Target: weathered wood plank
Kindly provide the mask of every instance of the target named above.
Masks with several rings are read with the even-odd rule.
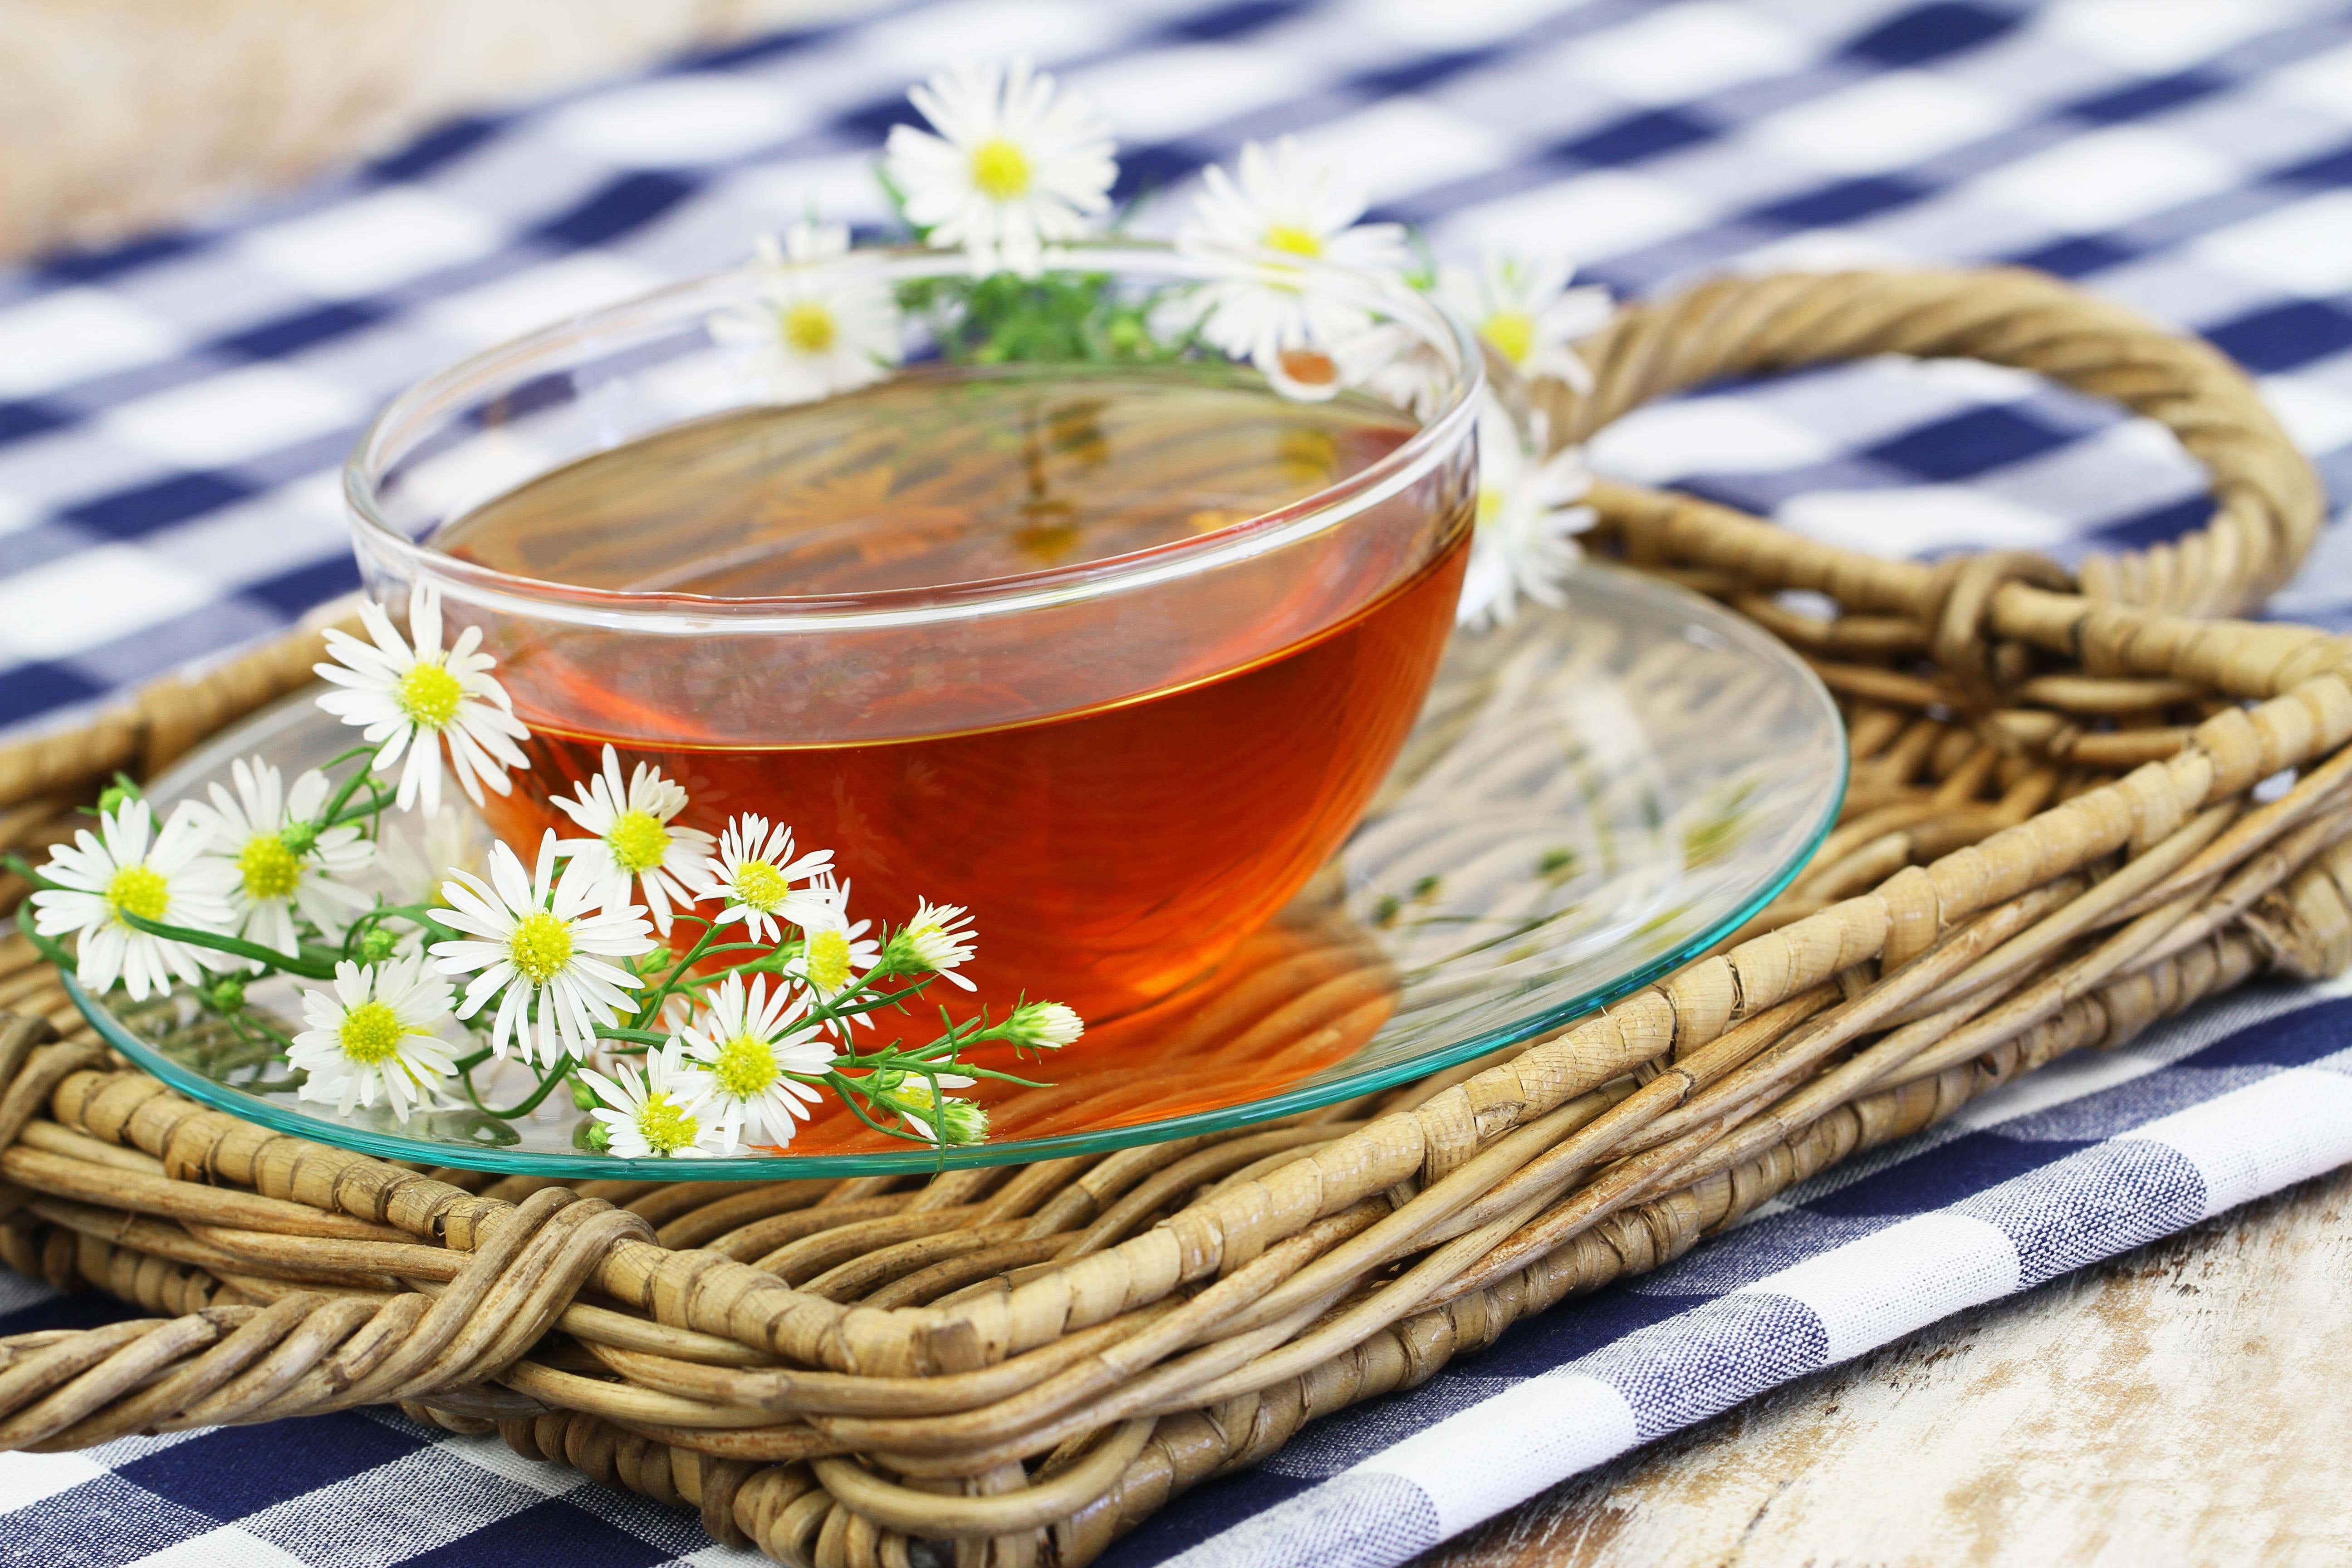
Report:
[[[2352,1559],[2352,1407],[2345,1369],[2352,1338],[2352,1171],[2316,1180],[2018,1298],[1958,1315],[1854,1363],[1805,1380],[1558,1488],[1422,1559],[1419,1568],[1628,1568],[1700,1563],[1751,1568],[1838,1564],[2340,1564]]]

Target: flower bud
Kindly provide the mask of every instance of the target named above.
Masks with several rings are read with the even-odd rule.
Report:
[[[1000,1038],[1020,1046],[1053,1050],[1071,1044],[1084,1034],[1084,1020],[1074,1009],[1055,1002],[1033,1002],[1017,1006],[993,1033]]]
[[[399,937],[394,932],[380,924],[371,928],[361,936],[358,951],[362,962],[369,963],[380,963],[390,958],[397,947]]]

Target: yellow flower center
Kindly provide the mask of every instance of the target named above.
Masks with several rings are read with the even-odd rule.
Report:
[[[1490,527],[1501,511],[1506,499],[1503,491],[1497,487],[1486,487],[1480,489],[1477,496],[1475,521],[1475,526],[1480,528]]]
[[[811,936],[807,944],[804,965],[808,981],[820,992],[828,994],[837,991],[846,984],[850,977],[850,947],[846,937],[839,931],[826,929]]]
[[[699,1131],[698,1119],[686,1111],[666,1090],[651,1093],[636,1117],[637,1130],[655,1155],[667,1156],[695,1142]]]
[[[617,864],[635,877],[659,866],[668,851],[671,833],[663,822],[644,811],[630,811],[619,816],[604,837]]]
[[[984,196],[997,202],[1008,201],[1027,193],[1033,180],[1029,160],[1018,147],[1004,138],[996,138],[981,144],[971,153],[971,174],[975,185]]]
[[[739,866],[733,877],[733,893],[739,902],[763,912],[772,910],[789,892],[789,881],[772,863],[762,860],[751,860]]]
[[[1534,318],[1523,311],[1503,310],[1489,316],[1480,328],[1481,334],[1512,364],[1524,364],[1532,348],[1536,329]]]
[[[420,662],[401,678],[394,689],[394,700],[404,715],[422,728],[439,731],[456,719],[463,689],[457,679],[440,664]]]
[[[751,1099],[767,1089],[778,1079],[780,1071],[772,1045],[754,1035],[743,1034],[723,1043],[712,1071],[714,1079],[721,1090],[735,1099]]]
[[[925,1079],[909,1077],[896,1090],[897,1097],[905,1107],[920,1114],[929,1112],[935,1107],[935,1098],[929,1081]]]
[[[348,1013],[339,1031],[339,1044],[346,1058],[363,1065],[375,1066],[395,1056],[407,1031],[391,1006],[379,1000],[370,1000]]]
[[[301,868],[299,858],[276,836],[260,836],[252,839],[236,860],[247,896],[255,900],[283,898],[292,893],[299,880]]]
[[[1305,227],[1291,224],[1278,223],[1269,226],[1265,233],[1262,243],[1267,248],[1310,258],[1321,258],[1324,250],[1322,238]]]
[[[509,940],[510,959],[517,970],[535,985],[543,985],[564,968],[572,955],[572,936],[567,924],[546,911],[534,911],[519,921]]]
[[[126,913],[153,921],[163,919],[169,903],[169,887],[165,877],[143,864],[121,868],[110,879],[102,896],[118,919]]]
[[[837,335],[837,326],[833,313],[828,307],[817,301],[803,301],[793,305],[781,314],[781,330],[783,340],[791,350],[803,355],[818,355],[827,353],[834,347]]]

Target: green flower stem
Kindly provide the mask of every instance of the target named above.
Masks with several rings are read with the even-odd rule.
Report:
[[[0,868],[24,879],[37,890],[58,890],[62,886],[45,878],[16,852],[0,853]]]
[[[831,1073],[826,1078],[836,1095],[866,1126],[886,1136],[927,1146],[932,1145],[934,1142],[903,1131],[882,1126],[857,1101],[855,1081],[838,1073]],[[942,1150],[945,1144],[938,1144]]]
[[[202,947],[259,962],[285,973],[320,981],[333,980],[335,954],[323,950],[307,949],[299,955],[290,955],[245,940],[149,920],[127,910],[118,910],[116,916],[133,930],[187,945]]]
[[[515,1107],[503,1110],[484,1105],[473,1093],[469,1072],[465,1079],[467,1089],[476,1106],[490,1116],[508,1121],[520,1118],[534,1110],[556,1087],[570,1079],[574,1065],[568,1057],[563,1066],[545,1072],[537,1088]]]
[[[321,830],[337,823],[343,809],[362,783],[369,779],[371,769],[364,767],[353,772],[344,782],[337,794],[330,802],[316,826]],[[331,768],[363,756],[371,758],[379,753],[381,748],[363,744],[349,749],[325,765]]]

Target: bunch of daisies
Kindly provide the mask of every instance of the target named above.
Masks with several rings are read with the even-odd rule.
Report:
[[[711,335],[740,349],[766,395],[780,403],[818,399],[884,379],[906,358],[911,317],[945,356],[983,363],[1026,359],[1155,361],[1211,350],[1253,363],[1283,395],[1319,401],[1352,387],[1424,414],[1433,382],[1379,302],[1390,284],[1423,289],[1478,331],[1493,359],[1520,375],[1585,385],[1590,378],[1570,345],[1605,321],[1610,304],[1600,288],[1572,288],[1567,260],[1486,256],[1471,265],[1423,265],[1401,225],[1366,222],[1363,189],[1291,137],[1243,146],[1233,168],[1207,168],[1175,242],[1208,276],[1140,300],[1122,297],[1107,276],[1071,271],[1066,244],[1110,228],[1115,147],[1099,116],[1048,76],[1018,60],[1007,65],[965,64],[941,71],[908,95],[929,129],[898,124],[887,138],[879,174],[909,237],[967,253],[973,277],[957,283],[891,286],[854,251],[845,226],[807,221],[758,245],[761,302],[714,315]],[[1482,488],[1459,619],[1472,626],[1509,621],[1521,595],[1555,606],[1593,512],[1579,504],[1589,482],[1578,450],[1551,453],[1541,421],[1515,418],[1493,394],[1479,423]]]
[[[422,1110],[513,1121],[566,1089],[578,1110],[581,1146],[645,1158],[781,1149],[829,1096],[884,1133],[929,1144],[973,1143],[988,1135],[984,1110],[949,1092],[986,1078],[1029,1082],[964,1059],[975,1046],[1055,1049],[1080,1037],[1083,1021],[1066,1005],[1032,1001],[991,1022],[985,1010],[919,1046],[853,1040],[941,979],[967,989],[977,934],[966,910],[923,901],[895,931],[855,920],[830,851],[802,848],[789,827],[747,813],[712,835],[680,823],[688,793],[646,762],[627,773],[609,745],[598,773],[554,804],[576,832],[546,832],[528,860],[503,843],[469,866],[441,797],[447,774],[476,805],[509,790],[528,737],[472,627],[445,648],[438,597],[422,586],[412,592],[405,633],[377,604],[362,607],[366,640],[331,630],[320,707],[362,731],[360,745],[289,782],[266,761],[242,758],[205,800],[183,800],[163,822],[127,782],[107,793],[88,828],[37,869],[11,856],[9,867],[33,882],[31,938],[93,994],[120,989],[134,1006],[194,998],[257,1091],[289,1089],[345,1114],[383,1102],[403,1124]],[[301,979],[299,1026],[251,1004],[247,984],[268,973]],[[534,1083],[514,1104],[487,1104],[473,1075],[493,1060],[519,1063]],[[406,834],[386,814],[414,814],[423,831]],[[387,897],[383,873],[408,861]]]

